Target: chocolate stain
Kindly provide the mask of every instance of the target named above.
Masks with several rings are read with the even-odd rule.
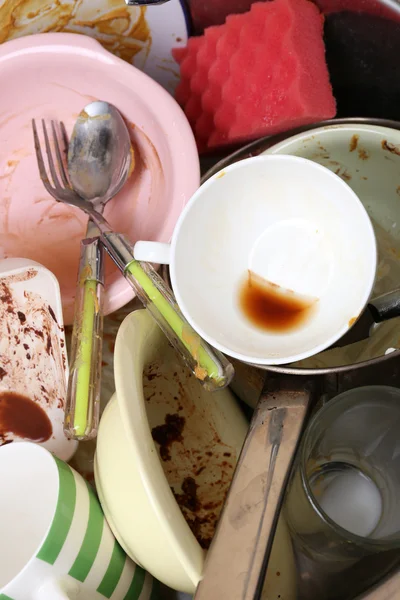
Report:
[[[170,451],[171,444],[177,441],[182,441],[182,434],[185,423],[185,418],[177,414],[167,414],[165,418],[165,424],[154,427],[151,432],[154,441],[160,445],[160,456],[163,461],[171,460]]]
[[[26,317],[24,313],[20,311],[17,311],[17,315],[22,325],[23,324],[26,322]]]
[[[8,435],[11,434],[23,439],[28,439],[37,442],[45,442],[52,436],[52,425],[50,420],[45,411],[39,405],[29,398],[23,395],[9,391],[0,393],[0,445],[5,442]]]
[[[144,395],[146,403],[152,405],[149,416],[151,433],[155,442],[159,444],[159,452],[161,459],[161,464],[172,492],[190,529],[202,548],[206,549],[210,546],[233,473],[236,455],[230,446],[226,446],[210,422],[207,430],[208,440],[198,437],[199,446],[196,442],[196,431],[201,432],[201,423],[205,416],[201,410],[197,411],[188,390],[189,379],[193,377],[180,362],[176,356],[163,352],[162,356],[145,367],[143,374]],[[168,411],[163,424],[152,427],[152,409],[160,405],[168,406]],[[170,387],[164,387],[164,379],[174,384]]]
[[[201,509],[210,510],[219,506],[223,501],[216,503],[210,503],[202,505],[198,498],[197,493],[198,485],[193,477],[188,476],[183,481],[181,486],[182,493],[175,492],[174,488],[171,488],[175,498],[180,507],[187,522],[192,532],[203,549],[207,549],[210,547],[213,535],[205,536],[202,534],[203,526],[206,525],[211,526],[213,532],[218,520],[216,514],[212,512],[202,517],[197,514]],[[182,509],[186,509],[190,512],[188,512]]]
[[[36,269],[30,269],[21,273],[5,276],[0,281],[0,335],[2,342],[2,349],[0,373],[3,389],[1,393],[0,420],[0,444],[15,435],[36,441],[47,440],[52,434],[52,424],[42,406],[57,406],[57,399],[66,395],[65,370],[66,366],[63,362],[59,336],[48,306],[39,294],[25,290],[22,300],[13,294],[12,284],[27,281],[38,275]],[[50,359],[46,355],[46,350],[51,353]]]

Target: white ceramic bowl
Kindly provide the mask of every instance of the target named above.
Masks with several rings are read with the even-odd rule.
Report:
[[[115,535],[129,556],[164,583],[172,588],[193,593],[202,575],[205,553],[187,523],[170,487],[179,493],[182,481],[190,475],[198,484],[197,495],[202,505],[207,498],[214,506],[216,516],[221,509],[246,432],[248,425],[232,394],[227,389],[213,394],[205,392],[196,379],[181,367],[179,360],[168,344],[165,337],[146,311],[138,310],[128,316],[121,325],[115,347],[115,368],[116,392],[103,414],[100,424],[95,462],[96,485],[105,515]],[[285,523],[280,521],[265,586],[266,598],[281,597],[289,600],[295,597],[295,569],[291,545]],[[186,419],[181,441],[170,445],[171,461],[162,461],[151,434],[152,427],[164,424],[166,414],[177,414]]]
[[[352,327],[365,307],[374,283],[376,271],[376,244],[373,228],[367,213],[357,196],[342,179],[324,167],[309,160],[291,156],[263,156],[247,159],[233,164],[211,178],[194,194],[178,220],[172,239],[170,251],[157,258],[169,263],[173,289],[180,308],[195,330],[206,340],[224,353],[245,362],[262,365],[284,364],[313,355],[332,345]],[[297,295],[307,298],[307,304],[314,304],[314,312],[301,326],[288,330],[266,330],[252,323],[246,316],[239,303],[239,291],[250,271],[271,284],[270,289],[280,288],[280,295],[288,299]],[[166,246],[139,242],[135,246],[135,259],[154,260],[154,253],[147,258],[145,250]]]

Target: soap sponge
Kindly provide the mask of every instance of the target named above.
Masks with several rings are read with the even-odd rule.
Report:
[[[333,96],[326,64],[323,37],[323,17],[316,6],[308,0],[273,0],[269,2],[253,4],[248,13],[228,16],[225,24],[207,28],[202,36],[190,38],[186,47],[173,50],[174,56],[180,66],[181,80],[175,92],[176,99],[182,106],[195,134],[200,151],[228,144],[243,142],[333,117],[336,111],[335,100]]]

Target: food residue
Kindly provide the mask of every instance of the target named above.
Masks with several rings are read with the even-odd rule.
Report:
[[[177,414],[167,414],[165,418],[165,424],[157,426],[152,428],[152,439],[160,445],[160,455],[163,461],[171,460],[170,449],[171,444],[177,441],[182,441],[182,433],[185,423],[185,419]]]
[[[359,139],[359,135],[355,134],[351,137],[351,138],[349,146],[349,151],[352,152],[355,150],[356,150],[358,143]]]
[[[342,170],[342,169],[340,166],[339,168],[335,170],[335,174],[342,178],[342,179],[346,181],[350,181],[352,178],[351,174],[347,171],[347,169]]]
[[[203,549],[208,549],[212,541],[212,535],[203,536],[204,525],[213,531],[217,524],[217,517],[214,511],[209,514],[201,517],[197,514],[203,507],[197,496],[198,485],[193,477],[186,477],[183,481],[181,487],[183,493],[178,493],[171,487],[172,491],[179,505],[192,532]]]
[[[223,441],[217,432],[215,424],[219,419],[214,397],[210,394],[204,398],[202,388],[199,382],[185,367],[180,358],[166,340],[163,340],[151,362],[146,365],[143,375],[143,382],[146,410],[151,434],[158,450],[160,461],[170,488],[188,525],[202,548],[208,548],[212,540],[216,526],[233,474],[239,449]]]
[[[60,332],[63,328],[58,325],[54,312],[39,294],[31,291],[18,289],[17,285],[36,277],[39,273],[34,268],[29,270],[0,278],[0,445],[11,442],[18,437],[39,442],[46,441],[52,436],[53,428],[46,411],[60,408],[59,417],[54,416],[61,427],[66,389],[65,366],[66,362],[65,351],[61,345]]]
[[[280,333],[291,331],[304,325],[313,314],[317,305],[317,299],[299,295],[292,291],[283,288],[266,280],[249,270],[248,275],[240,287],[239,298],[239,304],[242,311],[251,323],[262,330]]]
[[[381,145],[383,150],[389,151],[390,153],[395,154],[400,156],[400,147],[388,142],[387,140],[382,140]]]
[[[0,43],[32,32],[32,22],[40,21],[41,31],[60,31],[90,35],[111,52],[131,63],[140,51],[145,59],[150,51],[152,43],[151,33],[146,18],[146,7],[129,7],[111,0],[107,0],[99,5],[94,6],[91,0],[76,2],[60,2],[52,0],[19,0],[6,10],[4,16],[0,10]]]
[[[40,405],[29,398],[20,394],[13,392],[0,392],[0,445],[6,441],[10,433],[22,439],[31,440],[35,442],[45,442],[52,436],[52,425],[50,419]]]
[[[365,149],[361,147],[358,150],[358,155],[361,161],[362,160],[366,160],[370,157],[370,153]]]

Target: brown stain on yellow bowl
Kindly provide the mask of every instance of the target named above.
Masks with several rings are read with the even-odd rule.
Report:
[[[231,437],[223,438],[226,434],[217,413],[210,412],[208,402],[215,402],[214,398],[200,400],[199,390],[201,386],[183,364],[180,358],[165,340],[143,370],[143,390],[149,428],[160,458],[160,462],[169,486],[189,527],[202,548],[208,548],[213,538],[216,526],[233,474],[237,458],[237,449],[227,441]]]

